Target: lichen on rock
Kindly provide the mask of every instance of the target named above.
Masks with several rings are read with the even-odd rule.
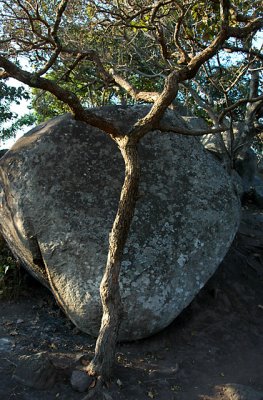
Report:
[[[96,336],[100,327],[101,309],[99,287],[107,257],[108,237],[115,216],[124,175],[124,165],[118,148],[104,133],[84,123],[74,120],[69,114],[51,120],[27,133],[0,161],[0,208],[1,229],[13,252],[34,275],[51,288],[57,300],[68,316],[81,330]],[[143,139],[139,148],[142,169],[140,187],[140,195],[123,257],[120,284],[124,313],[120,331],[120,340],[130,340],[146,337],[164,328],[186,307],[214,272],[226,253],[235,235],[239,222],[240,208],[238,196],[231,178],[219,163],[207,152],[196,138],[154,131]],[[114,118],[122,126],[127,126],[146,113],[145,107],[108,107],[97,110],[102,116]],[[174,113],[168,111],[168,116],[176,124],[186,124]]]

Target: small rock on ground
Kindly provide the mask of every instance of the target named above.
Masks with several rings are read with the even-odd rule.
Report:
[[[83,392],[87,391],[89,387],[92,382],[92,378],[86,373],[84,371],[78,370],[74,370],[76,371],[73,371],[70,382],[73,389],[79,392]]]

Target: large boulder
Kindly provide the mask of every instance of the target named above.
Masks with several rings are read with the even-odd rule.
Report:
[[[22,137],[0,161],[0,219],[1,229],[13,252],[33,275],[50,287],[63,310],[79,329],[94,336],[98,334],[101,317],[99,287],[107,257],[108,236],[114,219],[124,175],[124,164],[117,146],[106,134],[95,128],[75,120],[69,114],[53,119],[37,127]],[[121,295],[124,307],[124,316],[120,331],[120,340],[130,340],[146,337],[164,328],[186,307],[214,272],[226,253],[235,235],[239,222],[240,209],[238,196],[232,180],[222,167],[203,147],[196,138],[156,132],[150,133],[143,139],[139,149],[142,169],[139,197],[123,259],[120,278]],[[99,114],[113,118],[125,129],[139,117],[145,115],[147,108],[137,107],[113,107],[95,110]],[[186,127],[184,121],[172,111],[165,115],[173,124]]]

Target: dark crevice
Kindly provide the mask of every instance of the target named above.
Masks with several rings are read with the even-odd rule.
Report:
[[[46,270],[45,264],[43,258],[40,248],[39,243],[36,236],[31,236],[30,239],[29,243],[30,251],[32,252],[33,258],[33,262],[44,271]]]

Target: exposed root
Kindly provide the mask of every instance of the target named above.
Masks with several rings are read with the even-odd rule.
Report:
[[[94,380],[92,384],[90,386],[88,392],[84,398],[81,399],[83,400],[112,400],[112,396],[107,392],[107,388],[105,383],[101,376],[97,377],[99,378],[94,378]]]

